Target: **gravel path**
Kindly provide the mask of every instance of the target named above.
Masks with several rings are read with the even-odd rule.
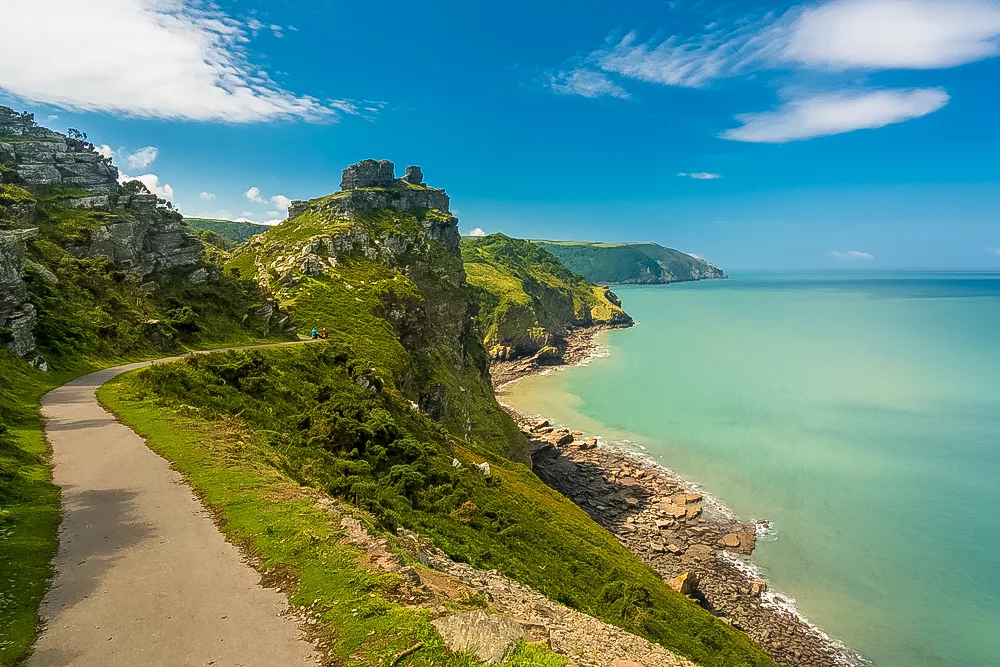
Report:
[[[302,637],[281,593],[260,587],[258,573],[242,560],[239,550],[224,539],[196,497],[167,462],[147,448],[142,439],[104,410],[94,397],[98,387],[120,373],[147,365],[138,363],[96,372],[51,391],[42,401],[46,435],[53,449],[54,481],[62,488],[62,521],[54,582],[40,609],[45,626],[27,663],[29,667],[79,666],[110,667],[211,665],[234,667],[317,664],[312,645]]]

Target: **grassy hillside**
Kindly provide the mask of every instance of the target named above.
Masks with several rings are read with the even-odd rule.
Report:
[[[544,484],[526,467],[490,451],[498,448],[458,438],[419,410],[392,385],[367,383],[368,362],[356,356],[364,349],[338,343],[319,344],[195,357],[173,364],[161,364],[127,376],[111,393],[114,409],[148,434],[150,414],[171,416],[173,422],[155,427],[163,434],[187,428],[223,428],[239,414],[239,440],[250,445],[268,469],[357,505],[371,515],[374,528],[390,533],[403,526],[427,536],[454,559],[480,568],[494,569],[538,589],[548,597],[649,638],[704,665],[736,666],[773,664],[749,640],[673,590],[573,503]],[[305,526],[264,530],[265,523],[254,526],[241,522],[261,540],[282,540],[284,553],[305,559],[313,548],[302,545],[327,543],[310,536]],[[246,492],[246,480],[232,480],[229,493]],[[247,512],[246,503],[233,500],[227,511]],[[473,464],[489,461],[492,473],[486,477]],[[180,459],[194,465],[204,457],[194,452]],[[312,586],[331,586],[335,582],[313,581]],[[280,519],[283,511],[277,506],[270,512]]]
[[[445,425],[454,434],[477,441],[509,457],[527,462],[526,442],[511,419],[494,400],[488,377],[488,358],[472,329],[470,290],[464,279],[454,220],[447,212],[382,209],[357,213],[352,221],[336,210],[339,194],[309,202],[309,209],[237,248],[229,265],[245,278],[258,277],[291,312],[305,334],[313,327],[329,330],[330,340],[342,343],[368,371],[371,382],[391,388]]]
[[[269,226],[253,223],[190,217],[185,217],[184,220],[192,230],[202,230],[213,233],[231,242],[233,246],[240,244],[254,236],[266,232]]]
[[[477,321],[486,346],[493,358],[511,358],[534,354],[547,346],[556,346],[570,328],[596,325],[629,326],[633,321],[622,309],[617,297],[605,287],[594,285],[567,269],[556,257],[534,243],[500,234],[493,234],[485,237],[462,237],[461,248],[465,271],[478,305]]]
[[[727,278],[723,271],[710,263],[682,252],[652,243],[637,243],[615,244],[569,241],[550,241],[540,240],[534,242],[557,257],[568,269],[592,282],[602,284],[656,284],[708,279]]]

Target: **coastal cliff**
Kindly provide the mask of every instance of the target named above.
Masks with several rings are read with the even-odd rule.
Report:
[[[600,243],[569,241],[548,241],[540,240],[534,242],[558,258],[569,270],[582,276],[589,281],[601,284],[661,284],[712,279],[724,279],[728,276],[718,267],[700,258],[653,243]]]
[[[531,242],[498,234],[482,237],[463,237],[461,244],[463,262],[477,305],[477,324],[492,360],[502,362],[539,354],[553,362],[560,360],[566,347],[566,336],[571,330],[589,327],[627,327],[633,324],[616,295],[604,286],[595,285],[568,270],[556,257]]]

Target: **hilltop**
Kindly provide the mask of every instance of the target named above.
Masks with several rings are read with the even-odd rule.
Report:
[[[711,279],[726,279],[726,275],[720,268],[700,258],[653,243],[621,243],[617,244],[574,241],[554,241],[538,240],[534,242],[558,258],[569,270],[582,276],[589,281],[600,284],[660,284]]]
[[[266,232],[270,226],[256,223],[192,217],[185,217],[184,221],[193,232],[206,243],[211,243],[224,249],[231,249],[256,235]]]
[[[553,255],[532,242],[513,238],[499,233],[483,237],[462,237],[461,248],[465,271],[478,305],[477,322],[492,360],[503,361],[541,353],[558,358],[569,330],[584,327],[631,327],[632,321],[622,308],[620,300],[607,287],[595,285],[570,271]]]

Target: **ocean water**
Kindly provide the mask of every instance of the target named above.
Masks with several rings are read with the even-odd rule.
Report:
[[[898,272],[840,272],[836,273],[735,275],[732,280],[662,286],[615,288],[639,326],[600,335],[608,354],[584,365],[522,380],[503,389],[500,399],[525,412],[542,415],[615,441],[630,441],[746,518],[766,518],[775,522],[775,538],[760,543],[753,559],[777,590],[793,598],[800,613],[880,667],[994,667],[1000,664],[1000,273]]]

